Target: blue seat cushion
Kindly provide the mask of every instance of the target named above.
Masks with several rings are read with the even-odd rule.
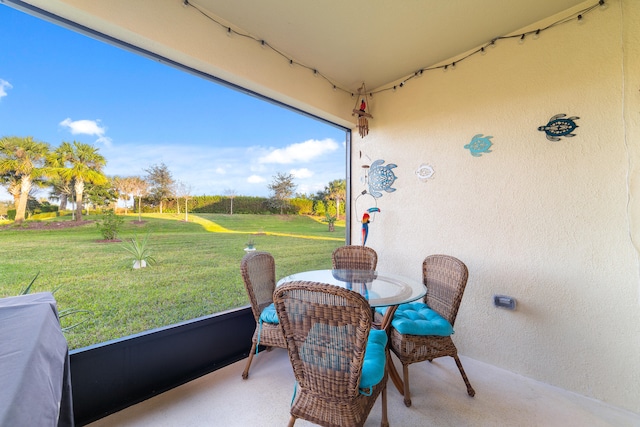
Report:
[[[401,334],[416,335],[423,335],[448,336],[454,333],[453,328],[449,322],[422,302],[413,302],[399,305],[394,315],[392,322],[392,326]],[[376,311],[382,314],[386,312],[386,306],[381,309],[377,307]]]
[[[369,334],[361,376],[360,383],[361,393],[370,395],[370,389],[381,381],[384,376],[386,360],[387,335],[385,331],[372,329]]]
[[[355,331],[353,325],[338,326],[316,323],[311,328],[305,342],[300,349],[300,358],[306,363],[317,365],[332,370],[348,370],[351,362],[350,357],[338,357],[337,353],[325,350],[328,345],[333,349],[338,349],[345,346],[349,347]],[[371,395],[372,387],[378,384],[384,376],[386,360],[387,335],[385,331],[372,329],[369,334],[361,373],[359,389],[362,394]],[[329,336],[331,341],[326,341]]]
[[[279,321],[275,307],[273,303],[264,308],[260,315],[260,322],[264,322],[274,324],[279,324]]]

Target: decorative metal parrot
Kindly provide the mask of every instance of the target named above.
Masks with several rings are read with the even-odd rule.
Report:
[[[376,207],[372,207],[367,210],[368,211],[363,214],[362,221],[362,246],[365,246],[368,235],[368,230],[370,221],[370,217],[369,213],[376,212],[380,212],[380,209]]]

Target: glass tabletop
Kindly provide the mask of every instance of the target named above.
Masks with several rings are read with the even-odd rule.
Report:
[[[306,271],[290,275],[279,280],[277,286],[293,281],[310,281],[331,284],[355,291],[364,296],[372,307],[395,305],[413,301],[423,297],[426,293],[426,289],[422,282],[398,275],[368,270],[326,270]]]

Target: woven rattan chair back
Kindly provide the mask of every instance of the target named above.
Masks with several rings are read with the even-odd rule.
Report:
[[[278,287],[274,295],[274,301],[284,334],[290,359],[297,384],[295,397],[292,403],[290,426],[294,424],[296,419],[301,418],[325,426],[345,427],[363,425],[377,397],[386,387],[386,375],[369,396],[360,393],[359,384],[368,336],[372,322],[371,309],[366,299],[359,294],[333,285],[302,281],[294,281]],[[386,422],[386,395],[383,395],[383,426]]]
[[[432,255],[425,258],[423,262],[423,281],[427,288],[427,293],[424,299],[426,304],[441,315],[453,326],[457,315],[468,278],[468,270],[465,264],[457,258],[446,255]],[[419,335],[402,334],[392,327],[390,334],[391,348],[403,365],[403,388],[404,402],[406,406],[412,406],[409,382],[410,378],[408,368],[410,364],[447,356],[453,357],[467,388],[468,396],[474,396],[475,392],[468,379],[458,356],[457,349],[451,336]]]
[[[349,245],[336,248],[332,254],[332,265],[333,269],[346,269],[369,270],[375,270],[377,265],[378,256],[375,250],[369,247],[356,245]]]
[[[268,348],[273,347],[287,348],[279,324],[264,323],[260,323],[259,319],[263,310],[273,302],[273,294],[275,287],[275,261],[272,255],[267,252],[254,251],[246,254],[241,261],[240,269],[243,280],[249,299],[252,312],[256,322],[256,328],[252,340],[252,346],[250,351],[245,369],[242,375],[244,379],[248,378],[249,371],[256,349],[259,344]]]
[[[276,285],[275,276],[275,261],[272,255],[268,252],[254,251],[246,254],[241,261],[241,272],[244,284],[255,320],[258,322],[262,310],[273,302],[273,293]]]
[[[423,262],[423,280],[427,289],[427,293],[424,298],[426,304],[432,309],[439,313],[443,317],[453,326],[456,318],[468,279],[468,270],[465,264],[457,258],[446,255],[432,255],[425,258]]]

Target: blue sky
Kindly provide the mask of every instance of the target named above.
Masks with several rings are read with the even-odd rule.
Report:
[[[79,34],[0,4],[0,136],[29,136],[57,147],[63,141],[77,141],[94,145],[107,160],[106,175],[143,176],[150,166],[165,162],[175,179],[190,187],[193,195],[219,195],[232,188],[239,195],[268,196],[267,186],[277,172],[292,173],[299,193],[313,194],[332,180],[345,178],[345,132],[321,122]],[[0,189],[0,200],[9,200],[8,194]]]

